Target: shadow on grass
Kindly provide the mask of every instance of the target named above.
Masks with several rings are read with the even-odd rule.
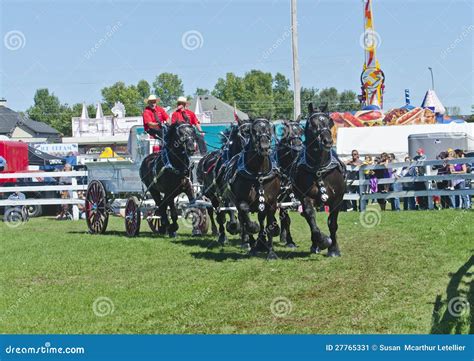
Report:
[[[474,266],[474,256],[471,256],[469,260],[453,274],[450,274],[451,278],[446,289],[447,300],[443,301],[441,295],[438,295],[435,300],[432,316],[432,321],[431,334],[458,334],[465,333],[474,334],[474,281],[471,279],[474,274],[470,269]],[[463,289],[462,286],[468,286],[467,290]]]
[[[101,234],[93,234],[86,230],[87,231],[69,231],[66,233],[70,234],[89,235],[94,237],[115,236],[121,237],[124,238],[131,238],[129,239],[136,238],[144,237],[162,239],[174,240],[174,238],[171,238],[167,235],[163,235],[151,232],[152,231],[144,232],[140,232],[138,236],[134,237],[131,237],[127,236],[125,230],[121,231],[114,230],[106,231],[105,233]]]
[[[202,259],[219,262],[231,260],[234,261],[250,259],[262,259],[266,260],[267,256],[267,252],[258,252],[257,255],[250,257],[247,253],[242,250],[241,252],[233,251],[226,251],[224,247],[219,250],[211,250],[200,252],[192,252],[191,255],[195,258]],[[310,253],[301,251],[275,251],[278,257],[277,261],[299,258],[310,259]]]

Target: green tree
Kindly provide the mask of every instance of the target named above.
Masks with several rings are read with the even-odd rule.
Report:
[[[145,80],[140,80],[137,85],[137,89],[139,93],[143,100],[145,99],[149,96],[151,92],[151,88],[149,83]]]
[[[170,73],[163,73],[158,75],[153,83],[153,87],[156,95],[160,98],[162,106],[174,106],[178,97],[184,95],[184,88],[181,80],[178,75]]]
[[[469,122],[474,122],[474,105],[472,105],[471,108],[471,114],[467,119],[466,121]]]
[[[61,104],[58,98],[54,93],[50,93],[48,89],[44,88],[45,89],[38,89],[35,94],[34,99],[34,105],[27,110],[27,116],[33,120],[43,122],[51,126],[66,136],[71,135],[71,118],[72,112],[67,104]]]
[[[317,106],[321,106],[327,104],[328,106],[328,111],[333,112],[338,110],[339,97],[337,89],[333,87],[329,87],[331,88],[326,88],[321,90],[319,93],[319,104],[314,104]]]
[[[144,99],[141,95],[136,86],[132,85],[130,86],[126,86],[125,83],[120,81],[116,83],[109,87],[104,87],[101,91],[104,100],[108,109],[112,108],[115,102],[119,101],[123,103],[125,107],[127,116],[136,116],[141,114],[144,106]]]
[[[320,99],[319,101],[319,96],[318,94],[319,90],[313,87],[309,88],[306,88],[302,87],[301,90],[301,107],[302,107],[301,111],[302,119],[307,119],[308,117],[308,105],[312,102],[315,106],[319,105]]]
[[[292,119],[293,115],[293,93],[290,89],[290,82],[284,75],[280,73],[276,73],[273,79],[273,95],[275,106],[275,110],[274,119]]]
[[[218,79],[213,91],[212,90],[211,94],[225,102],[226,102],[232,105],[235,101],[241,110],[243,106],[244,92],[243,80],[239,77],[232,73],[227,73],[225,79],[221,78]]]
[[[210,92],[208,89],[200,88],[198,87],[195,92],[196,97],[197,96],[201,96],[208,95],[210,94]]]
[[[350,111],[355,111],[360,110],[361,107],[357,97],[357,94],[353,91],[349,90],[345,90],[339,94],[339,100],[338,104],[337,111],[341,112]]]

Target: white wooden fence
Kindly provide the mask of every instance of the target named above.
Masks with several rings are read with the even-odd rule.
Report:
[[[79,220],[79,212],[78,205],[84,205],[84,200],[78,198],[77,191],[85,191],[87,188],[87,184],[78,184],[77,177],[87,177],[87,171],[71,171],[67,172],[61,171],[55,172],[36,172],[14,173],[0,173],[0,179],[4,179],[55,178],[71,178],[71,184],[44,185],[39,182],[37,186],[35,185],[22,186],[21,184],[12,186],[5,186],[0,183],[0,193],[28,192],[69,191],[72,197],[66,199],[60,198],[28,198],[24,200],[12,200],[6,199],[0,200],[0,207],[11,206],[47,205],[65,205],[63,204],[73,205],[73,219]]]

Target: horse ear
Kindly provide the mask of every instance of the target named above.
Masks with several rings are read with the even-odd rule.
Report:
[[[328,113],[328,107],[329,109],[328,102],[326,102],[320,109],[321,112],[324,113]]]
[[[298,117],[294,120],[299,123],[300,123],[302,118],[302,114],[298,115]]]
[[[308,111],[309,115],[313,114],[314,113],[314,109],[313,104],[311,101],[308,105]]]

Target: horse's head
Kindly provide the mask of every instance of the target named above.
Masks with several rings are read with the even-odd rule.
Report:
[[[302,139],[303,133],[303,129],[301,125],[298,121],[288,121],[284,120],[282,123],[282,131],[281,142],[291,148],[299,151],[302,147],[303,142]]]
[[[270,122],[266,119],[259,118],[252,121],[250,129],[250,137],[253,144],[256,150],[259,155],[266,156],[270,154],[271,148],[272,138],[273,132],[273,128]]]
[[[175,123],[169,128],[168,133],[168,142],[174,149],[179,150],[183,150],[188,156],[193,155],[196,149],[196,134],[194,128],[190,125],[186,123]]]
[[[305,137],[305,141],[307,145],[311,145],[322,148],[325,150],[330,150],[333,145],[333,140],[331,130],[334,125],[334,122],[326,111],[327,109],[319,110],[321,109],[314,109],[311,102],[308,108],[310,114],[304,131]]]

